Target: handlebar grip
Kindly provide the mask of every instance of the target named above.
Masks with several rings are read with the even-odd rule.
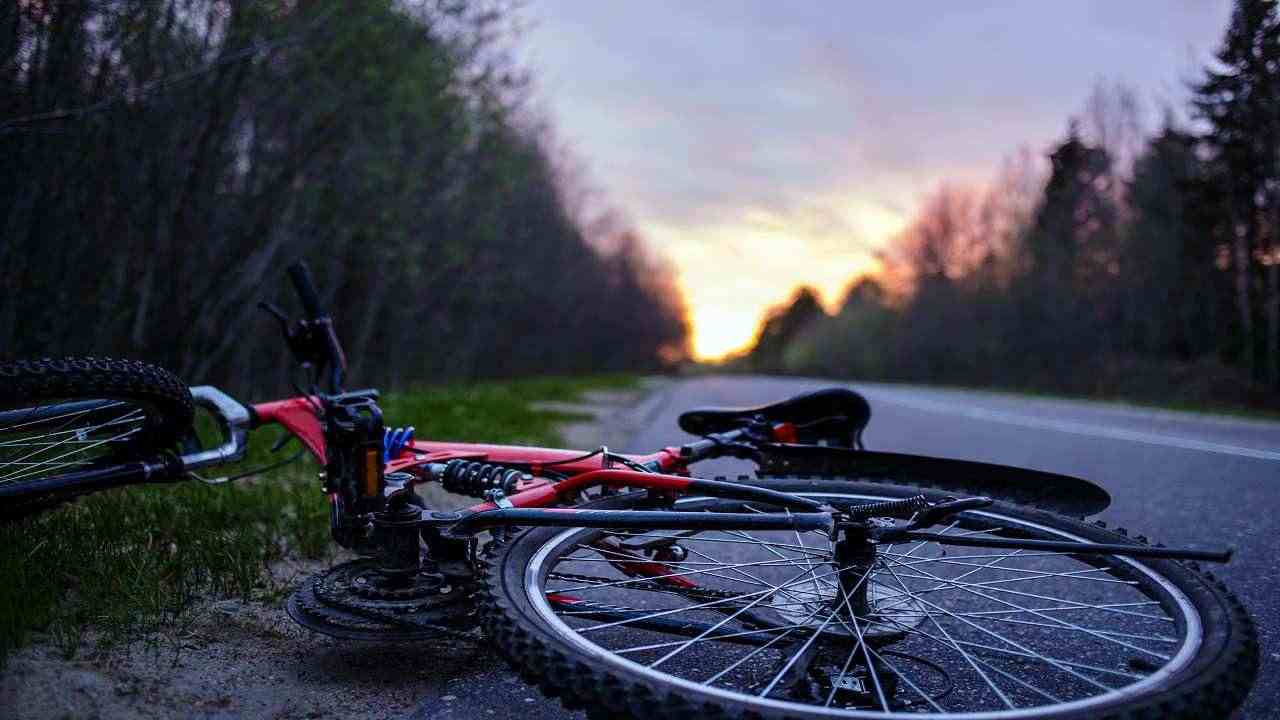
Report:
[[[297,291],[301,301],[308,316],[313,319],[322,317],[327,314],[321,306],[318,294],[308,266],[304,261],[299,261],[287,267],[287,272]]]

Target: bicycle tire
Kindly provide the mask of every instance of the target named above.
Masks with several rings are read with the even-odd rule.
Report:
[[[786,718],[831,717],[830,711],[786,702],[761,702],[730,694],[712,692],[676,678],[663,679],[662,673],[640,671],[638,665],[607,649],[573,638],[567,622],[553,623],[547,615],[548,602],[535,603],[533,597],[546,588],[538,585],[537,574],[550,572],[532,561],[545,562],[572,529],[538,528],[524,532],[505,545],[491,549],[483,559],[482,619],[490,637],[524,677],[571,708],[585,708],[591,718],[623,716],[678,720],[694,716],[712,718]],[[1045,706],[999,716],[1061,720],[1091,718],[1226,717],[1241,703],[1252,684],[1258,665],[1258,644],[1253,622],[1239,602],[1221,583],[1192,564],[1166,560],[1130,559],[1131,563],[1174,587],[1193,610],[1203,632],[1193,655],[1168,677],[1151,674],[1152,682],[1131,694],[1118,693],[1087,706]],[[990,510],[1001,516],[1096,542],[1145,544],[1145,539],[1031,508],[996,502]],[[900,499],[917,493],[919,489],[827,479],[773,480],[772,488],[813,495]],[[600,506],[624,507],[643,498],[639,494],[604,500]],[[843,714],[850,717],[895,717],[858,709]],[[930,499],[939,499],[941,494],[926,492]]]
[[[43,492],[32,489],[59,475],[67,466],[90,467],[145,458],[172,447],[191,427],[195,409],[187,385],[163,368],[140,361],[90,357],[65,357],[61,358],[22,359],[0,363],[0,481],[15,491],[15,495],[0,501],[0,520],[11,521],[46,510],[85,493],[74,488]],[[47,459],[47,451],[30,451],[31,433],[42,427],[55,428],[61,444],[70,441],[72,435],[90,446],[71,461],[49,464],[46,469],[27,468]],[[110,412],[117,418],[128,418],[126,438],[97,441],[92,433],[101,429],[89,426],[90,418]],[[87,451],[102,448],[102,452],[90,456]],[[38,411],[43,420],[29,420]],[[58,447],[58,443],[44,442],[45,446]],[[95,409],[77,412],[86,406]]]

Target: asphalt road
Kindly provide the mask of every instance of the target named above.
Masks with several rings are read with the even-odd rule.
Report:
[[[883,384],[851,383],[871,401],[873,417],[865,437],[868,448],[1015,465],[1088,478],[1108,489],[1114,504],[1098,517],[1171,545],[1233,546],[1236,559],[1214,572],[1226,580],[1256,618],[1262,645],[1262,673],[1240,717],[1274,717],[1274,707],[1280,699],[1280,563],[1276,551],[1280,528],[1280,423],[1145,410],[1111,405]],[[833,383],[819,380],[741,376],[711,376],[673,383],[633,409],[622,450],[645,451],[682,441],[675,420],[680,411],[699,405],[749,405],[769,402]],[[448,700],[425,697],[412,717],[518,717],[530,720],[566,716],[557,704],[490,669],[476,677],[459,674],[448,686]],[[719,460],[697,467],[702,475],[749,473],[750,464]]]

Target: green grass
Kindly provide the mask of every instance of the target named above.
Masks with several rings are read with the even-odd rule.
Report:
[[[175,485],[135,487],[96,495],[14,525],[0,526],[0,660],[43,632],[69,657],[81,648],[90,630],[98,645],[106,647],[144,637],[179,637],[192,619],[191,611],[202,598],[234,598],[277,601],[288,591],[288,583],[274,579],[267,569],[285,558],[321,559],[329,556],[327,506],[315,480],[317,467],[310,459],[269,474],[216,487],[190,482]],[[576,379],[546,378],[456,386],[424,386],[382,398],[387,425],[415,425],[417,438],[523,444],[557,444],[556,424],[584,416],[536,409],[531,404],[541,401],[573,401],[589,390],[634,389],[637,381],[624,375]],[[214,473],[227,474],[277,459],[268,451],[276,436],[269,430],[252,436],[249,457],[236,468],[216,469]]]

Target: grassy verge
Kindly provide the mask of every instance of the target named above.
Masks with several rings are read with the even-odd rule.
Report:
[[[208,598],[279,600],[289,589],[269,573],[270,565],[286,558],[321,559],[329,554],[327,506],[315,482],[316,465],[309,459],[265,476],[216,487],[193,482],[170,486],[137,487],[96,495],[15,525],[0,527],[0,663],[37,633],[45,633],[68,656],[75,653],[91,630],[98,644],[108,646],[147,635],[180,636],[197,602]],[[629,377],[611,376],[580,379],[546,378],[451,387],[428,386],[386,396],[382,404],[388,424],[416,426],[418,438],[527,444],[556,444],[556,424],[582,417],[535,409],[533,403],[550,400],[573,401],[586,391],[630,389],[637,383]],[[270,462],[273,431],[254,435],[244,469]]]

